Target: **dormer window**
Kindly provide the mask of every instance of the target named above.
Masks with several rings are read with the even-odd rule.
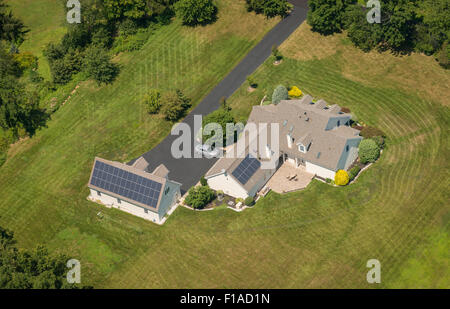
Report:
[[[349,145],[346,145],[346,150],[348,153],[349,149]]]
[[[339,128],[340,124],[340,120],[337,121],[337,125]]]

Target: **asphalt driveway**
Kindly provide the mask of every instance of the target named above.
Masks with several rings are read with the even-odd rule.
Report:
[[[294,7],[292,13],[275,26],[247,55],[185,118],[183,122],[193,128],[194,119],[194,115],[200,115],[204,116],[219,108],[219,104],[220,98],[231,96],[245,81],[247,76],[253,73],[271,54],[271,49],[273,45],[279,45],[286,40],[291,33],[306,19],[306,15],[307,9],[306,0],[292,0]],[[148,171],[152,172],[161,162],[170,170],[169,179],[182,183],[182,193],[186,192],[189,188],[196,184],[202,176],[210,169],[217,159],[197,158],[187,158],[175,159],[171,154],[171,147],[172,143],[178,136],[172,135],[168,135],[162,142],[152,149],[142,155],[149,164]]]

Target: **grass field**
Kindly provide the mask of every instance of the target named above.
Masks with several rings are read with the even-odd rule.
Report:
[[[53,250],[65,252],[82,262],[82,282],[99,287],[140,288],[374,288],[366,282],[366,261],[376,257],[382,264],[382,283],[376,287],[450,287],[448,272],[449,232],[449,147],[448,72],[443,71],[431,58],[418,55],[397,58],[387,54],[363,53],[353,48],[343,35],[323,38],[311,33],[303,24],[280,49],[286,57],[281,65],[274,66],[268,61],[254,74],[259,88],[250,95],[244,86],[229,100],[238,118],[245,120],[253,105],[280,83],[289,83],[318,98],[349,107],[360,119],[385,131],[389,137],[382,158],[348,187],[338,189],[314,180],[304,191],[282,195],[271,193],[254,207],[241,213],[222,208],[206,212],[194,212],[181,207],[160,227],[114,209],[107,209],[87,201],[87,183],[94,155],[117,160],[129,159],[156,145],[168,132],[170,125],[158,117],[147,117],[138,102],[143,90],[150,86],[181,87],[197,102],[225,73],[272,24],[259,17],[248,15],[259,27],[239,27],[230,22],[234,16],[230,13],[211,26],[188,32],[176,22],[159,30],[142,51],[117,57],[123,71],[114,85],[100,88],[89,82],[84,83],[72,100],[55,114],[47,129],[43,129],[34,138],[15,145],[6,164],[0,168],[0,225],[15,230],[20,246],[29,248],[44,242]],[[105,214],[102,220],[96,216],[98,210]],[[233,1],[220,1],[222,6]]]
[[[65,32],[65,25],[64,27],[65,18],[63,6],[61,0],[6,0],[5,2],[9,5],[15,16],[21,19],[30,31],[27,35],[24,43],[19,47],[21,52],[30,52],[39,58],[39,67],[38,71],[45,79],[50,80],[51,78],[49,65],[42,52],[44,47],[51,42],[58,42]]]
[[[115,59],[121,68],[121,73],[113,85],[101,87],[90,81],[81,83],[80,87],[70,100],[53,115],[46,128],[41,130],[31,139],[23,140],[10,148],[7,162],[0,168],[0,224],[15,231],[20,247],[33,247],[39,243],[45,243],[57,251],[62,251],[79,256],[86,263],[85,278],[92,284],[99,284],[115,269],[127,260],[133,260],[155,240],[155,233],[159,233],[160,229],[136,218],[117,213],[110,216],[108,211],[86,200],[88,193],[86,186],[94,157],[99,156],[116,160],[129,160],[149,150],[170,132],[171,125],[159,116],[149,116],[140,102],[148,88],[157,87],[164,90],[179,88],[197,104],[279,20],[267,18],[245,11],[244,1],[220,0],[218,21],[212,25],[190,29],[183,27],[178,20],[157,30],[141,50],[131,53],[119,54]],[[99,210],[104,211],[109,219],[98,222],[96,215]],[[41,10],[29,10],[29,20],[40,17]],[[236,25],[235,18],[246,21]]]

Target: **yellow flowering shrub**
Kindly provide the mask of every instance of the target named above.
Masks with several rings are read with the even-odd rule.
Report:
[[[288,93],[290,97],[300,97],[302,95],[302,91],[297,87],[295,86],[294,85]]]
[[[348,184],[349,180],[349,176],[347,172],[344,170],[338,170],[335,175],[335,184],[340,186],[344,186]]]

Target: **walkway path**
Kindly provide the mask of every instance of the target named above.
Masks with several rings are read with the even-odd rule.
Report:
[[[276,25],[219,84],[201,101],[183,121],[193,128],[194,115],[200,115],[204,116],[219,108],[219,102],[222,97],[230,97],[245,81],[247,76],[253,73],[271,54],[271,49],[273,45],[279,45],[286,40],[289,36],[306,18],[307,7],[306,0],[292,0],[294,7],[292,13]],[[182,193],[197,183],[201,176],[205,174],[211,167],[217,159],[195,158],[186,158],[176,159],[171,156],[171,147],[172,143],[178,136],[172,135],[168,135],[161,143],[143,155],[149,164],[148,171],[153,171],[159,164],[163,163],[170,171],[169,175],[170,179],[182,183]]]

